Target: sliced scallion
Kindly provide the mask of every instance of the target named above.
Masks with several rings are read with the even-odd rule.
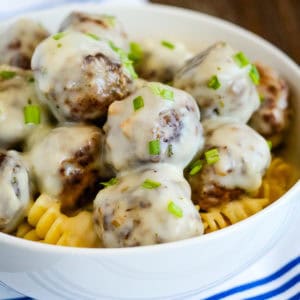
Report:
[[[133,103],[134,111],[136,111],[144,107],[144,100],[142,96],[140,96],[136,97],[134,100],[133,98]]]
[[[16,72],[7,70],[4,70],[0,71],[0,77],[5,80],[10,79],[16,76]]]
[[[102,185],[105,187],[112,186],[118,183],[118,179],[116,178],[111,178],[109,181],[105,182],[101,182],[101,186]]]
[[[220,88],[221,87],[221,83],[219,81],[218,77],[215,75],[213,75],[210,79],[207,85],[210,88],[216,90]]]
[[[154,83],[150,83],[149,85],[153,93],[158,96],[164,99],[172,101],[174,100],[174,91],[170,89],[166,89],[160,84]]]
[[[137,64],[142,60],[143,56],[143,51],[140,45],[141,44],[139,44],[135,42],[131,42],[130,45],[130,51],[128,55],[129,59],[135,64]]]
[[[251,68],[249,72],[249,75],[252,81],[255,85],[258,85],[260,81],[260,75],[255,65],[251,65]]]
[[[99,41],[100,39],[100,37],[92,33],[86,33],[85,35],[95,40]]]
[[[172,50],[176,49],[175,48],[175,45],[172,43],[168,41],[164,40],[162,40],[161,43],[161,45]]]
[[[31,105],[31,104],[24,107],[24,120],[25,124],[33,124],[37,125],[40,124],[40,107],[37,105]]]
[[[155,189],[161,186],[161,184],[162,183],[158,182],[148,179],[147,179],[143,182],[142,186],[143,188],[150,189]]]
[[[203,160],[198,160],[196,161],[192,164],[190,168],[189,175],[193,176],[200,172],[203,166]]]
[[[214,149],[209,150],[204,153],[206,161],[209,165],[213,164],[219,161],[220,158],[218,149],[214,148]]]
[[[57,41],[58,40],[59,40],[64,37],[66,33],[64,32],[59,32],[55,34],[52,36],[53,39]]]
[[[149,149],[149,154],[152,155],[159,155],[160,153],[160,140],[153,140],[151,141],[150,141],[148,145]]]
[[[167,208],[169,212],[175,216],[175,217],[180,218],[183,216],[183,212],[181,208],[172,201],[169,201],[168,206]]]
[[[249,64],[249,60],[248,59],[243,52],[240,52],[236,53],[233,57],[234,61],[237,63],[240,68],[242,68],[248,65]]]

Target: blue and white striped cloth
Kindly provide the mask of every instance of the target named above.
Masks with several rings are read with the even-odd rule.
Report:
[[[260,259],[246,270],[232,278],[215,287],[190,297],[191,300],[201,299],[212,300],[222,299],[231,300],[238,300],[242,299],[255,300],[276,299],[281,300],[300,300],[300,235],[299,231],[300,225],[300,219],[298,215],[300,211],[300,200],[294,211],[294,216],[291,217],[291,221],[284,235],[273,248]],[[35,10],[48,8],[63,4],[81,2],[81,3],[92,2],[98,2],[100,1],[80,0],[11,0],[5,1],[5,5],[1,5],[0,10],[0,19],[5,19],[16,15]],[[12,289],[0,281],[0,299],[30,299],[27,295],[23,295]],[[125,0],[99,0],[102,1],[111,1],[124,3]],[[129,2],[138,2],[147,0],[126,0]]]

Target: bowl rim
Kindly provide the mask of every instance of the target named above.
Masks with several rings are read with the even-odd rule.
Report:
[[[255,214],[239,222],[217,231],[203,235],[182,240],[161,244],[131,247],[117,248],[88,248],[52,245],[23,239],[4,233],[0,232],[0,243],[10,244],[15,247],[21,247],[33,251],[37,251],[52,254],[61,254],[100,255],[124,255],[142,252],[150,252],[189,247],[197,243],[204,243],[213,239],[217,239],[236,231],[240,231],[240,228],[271,212],[276,207],[280,206],[290,199],[295,198],[296,194],[300,195],[300,180],[298,180],[284,195],[268,206]],[[158,12],[163,12],[175,17],[179,15],[185,18],[202,19],[203,22],[222,27],[229,31],[234,32],[235,35],[241,35],[252,42],[261,44],[266,52],[272,52],[281,60],[286,63],[288,69],[292,70],[300,82],[300,68],[287,54],[261,37],[237,25],[225,20],[199,12],[188,9],[158,4],[148,3],[131,4],[105,3],[96,4],[94,3],[75,3],[71,4],[67,4],[34,11],[6,19],[0,22],[0,27],[5,23],[10,23],[19,18],[31,18],[40,14],[45,14],[52,13],[60,9],[73,10],[78,10],[82,9],[91,10],[95,8],[102,8],[122,10],[128,10],[132,9],[136,10]]]

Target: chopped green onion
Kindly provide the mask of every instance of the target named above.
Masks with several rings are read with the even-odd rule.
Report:
[[[142,186],[143,188],[150,189],[155,189],[161,186],[161,183],[159,182],[153,181],[149,179],[147,179],[143,182]]]
[[[237,63],[240,68],[242,68],[248,65],[249,64],[249,60],[248,59],[244,54],[243,52],[240,52],[236,53],[233,57],[234,61]]]
[[[101,182],[101,184],[105,187],[112,186],[118,183],[118,179],[116,178],[111,178],[109,181],[105,182]]]
[[[85,35],[95,40],[99,41],[100,40],[99,36],[96,35],[92,33],[85,33]]]
[[[260,81],[260,75],[255,65],[251,65],[251,68],[249,72],[249,75],[252,81],[255,85],[258,85]]]
[[[135,64],[137,64],[142,60],[143,56],[143,51],[141,47],[138,43],[132,42],[130,44],[130,51],[128,55],[128,58]]]
[[[108,24],[109,25],[112,27],[115,26],[116,21],[116,17],[115,16],[107,15],[103,15],[103,16],[105,20]]]
[[[172,144],[169,144],[167,149],[167,153],[168,157],[171,157],[174,153],[173,154],[173,149]]]
[[[109,44],[112,50],[116,52],[119,56],[121,60],[122,64],[124,67],[126,69],[133,79],[139,78],[138,77],[135,71],[133,66],[133,62],[129,59],[127,53],[122,49],[118,47],[111,41],[109,41]]]
[[[33,78],[32,76],[28,78],[28,82],[32,83],[33,82],[35,81],[34,76]]]
[[[181,218],[183,216],[183,212],[181,208],[172,201],[170,201],[167,208],[170,213],[179,218]]]
[[[140,96],[136,97],[133,101],[133,106],[135,111],[139,110],[140,108],[144,107],[144,100],[142,96]]]
[[[16,72],[7,70],[2,70],[4,71],[0,71],[0,77],[5,80],[10,79],[16,76]]]
[[[61,42],[60,44],[59,42],[57,45],[57,48],[61,48],[62,46]]]
[[[152,155],[159,155],[160,153],[160,140],[153,140],[151,141],[150,141],[148,145],[149,147],[149,154]]]
[[[259,98],[261,105],[265,100],[265,99],[263,95],[261,94],[259,94]]]
[[[203,160],[198,160],[196,161],[191,165],[189,174],[192,176],[193,176],[200,172],[203,166]]]
[[[268,146],[271,152],[272,149],[272,145],[273,147],[272,142],[271,140],[267,140],[267,141]]]
[[[213,164],[219,161],[220,158],[218,149],[214,148],[214,149],[209,150],[204,153],[206,160],[209,165]]]
[[[221,86],[220,82],[219,81],[217,76],[215,75],[213,75],[209,81],[207,85],[210,88],[216,90],[220,88]]]
[[[175,49],[175,45],[172,43],[168,41],[164,40],[162,40],[161,43],[161,45],[172,50]]]
[[[150,83],[149,85],[153,93],[158,96],[164,99],[173,101],[174,99],[174,94],[173,90],[163,88],[160,84],[154,83]]]
[[[64,32],[60,32],[58,33],[57,33],[51,37],[55,40],[59,40],[64,37],[66,33]]]
[[[40,107],[37,105],[28,105],[24,107],[24,120],[25,124],[40,124]]]

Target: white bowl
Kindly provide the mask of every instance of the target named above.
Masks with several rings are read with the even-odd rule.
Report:
[[[290,221],[289,216],[300,193],[300,181],[280,199],[262,211],[244,221],[217,232],[187,240],[160,245],[122,249],[80,249],[54,246],[27,241],[4,234],[0,234],[0,279],[16,290],[31,297],[43,299],[161,299],[168,297],[181,299],[213,286],[234,275],[252,263],[274,246]],[[293,92],[293,104],[294,120],[289,136],[288,146],[285,156],[299,167],[300,141],[298,133],[300,126],[300,72],[298,66],[276,48],[260,38],[244,30],[226,22],[198,13],[170,7],[147,5],[128,7],[101,5],[72,5],[26,15],[38,20],[54,31],[64,16],[73,9],[95,12],[104,12],[118,16],[123,22],[131,37],[136,38],[151,37],[169,39],[177,39],[199,48],[218,40],[225,40],[238,49],[242,50],[250,57],[269,64],[279,71],[288,82]]]

